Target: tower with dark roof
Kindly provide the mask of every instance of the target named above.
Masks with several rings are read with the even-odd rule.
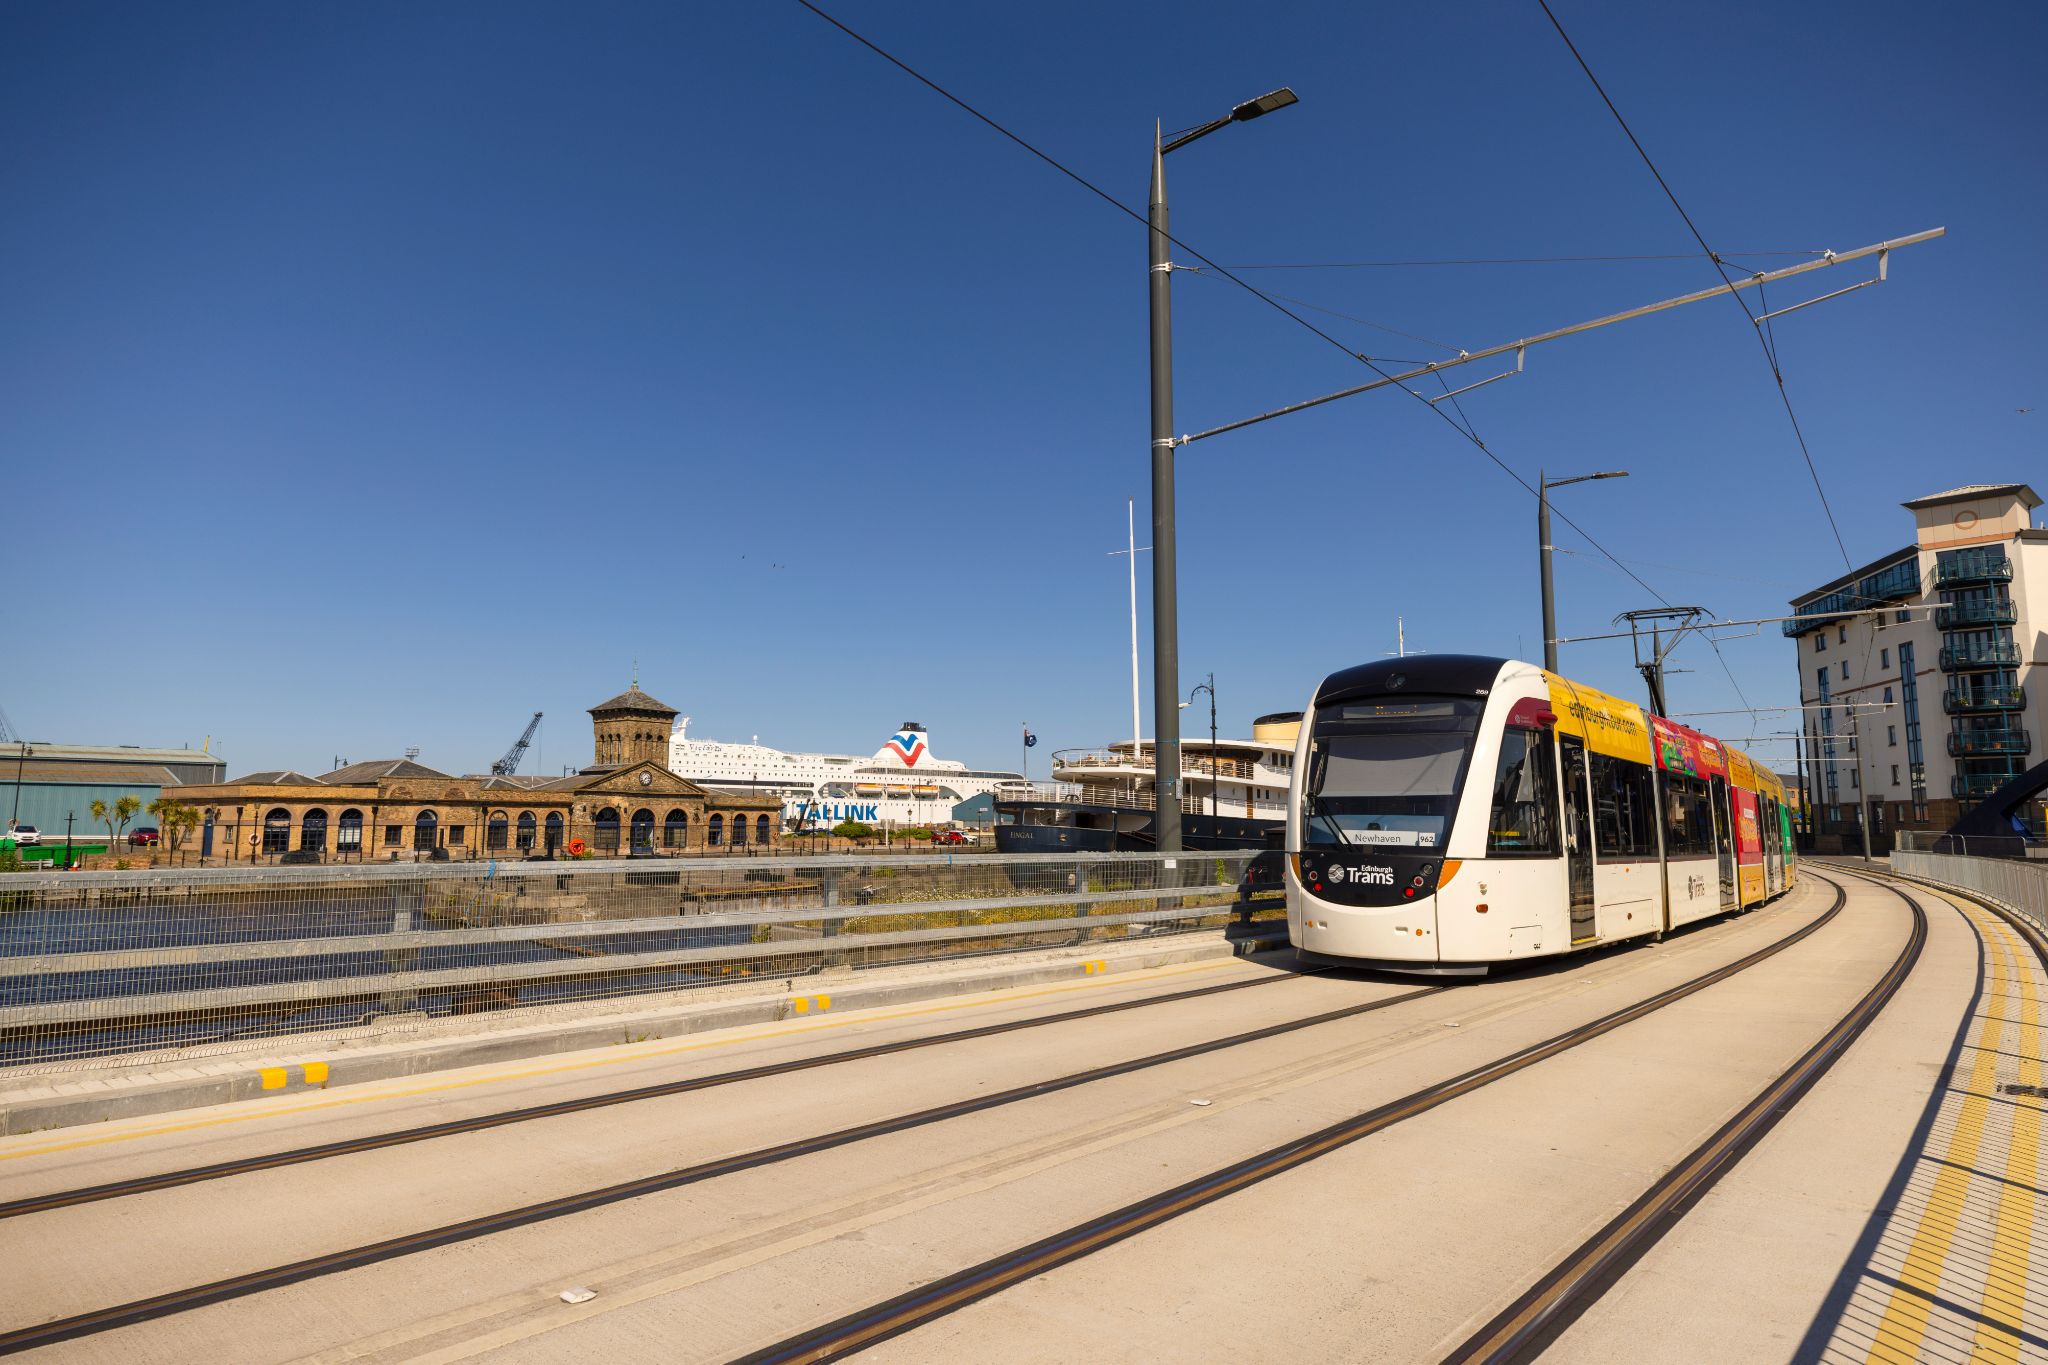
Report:
[[[616,767],[647,761],[666,767],[670,735],[677,710],[641,691],[636,684],[628,690],[591,708],[595,746],[594,768]]]

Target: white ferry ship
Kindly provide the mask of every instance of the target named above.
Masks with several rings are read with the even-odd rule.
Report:
[[[763,745],[688,738],[688,716],[678,720],[670,741],[668,767],[674,773],[707,788],[772,793],[782,798],[785,825],[794,828],[827,828],[849,819],[873,825],[918,825],[949,822],[958,803],[985,794],[1004,800],[1031,798],[1035,789],[1020,773],[974,770],[959,761],[935,758],[925,726],[908,721],[871,756],[783,752]]]

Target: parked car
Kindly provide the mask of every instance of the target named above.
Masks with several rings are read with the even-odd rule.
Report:
[[[322,860],[317,850],[301,848],[287,851],[278,857],[279,865],[308,865],[319,864]]]
[[[944,830],[934,833],[932,842],[951,845],[978,843],[978,834],[959,830]]]
[[[19,847],[39,846],[41,842],[41,837],[37,828],[31,825],[20,825],[11,831],[9,835]]]
[[[155,827],[140,827],[129,834],[128,840],[132,846],[154,846],[160,842],[159,830]]]

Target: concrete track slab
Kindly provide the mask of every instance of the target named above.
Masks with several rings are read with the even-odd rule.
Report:
[[[1550,1358],[1572,1361],[1692,1363],[1698,1341],[1715,1340],[1725,1359],[1848,1362],[2048,1360],[2048,1283],[2038,1097],[2008,1092],[2041,1081],[2040,1001],[2048,998],[2048,977],[2014,931],[1980,908],[1908,887],[1930,910],[1930,939],[1921,966],[1856,1047],[1768,1137],[1551,1349]]]
[[[1382,1012],[1041,1099],[337,1275],[65,1345],[51,1354],[74,1358],[259,1360],[310,1352],[330,1358],[455,1358],[492,1348],[549,1359],[658,1352],[667,1358],[720,1359],[813,1319],[823,1307],[850,1308],[1473,1065],[1747,952],[1815,915],[1826,899],[1809,891],[1763,913],[1681,936],[1668,943],[1453,991]],[[1336,976],[963,1044],[967,1065],[919,1052],[869,1074],[838,1067],[723,1093],[731,1103],[625,1106],[598,1123],[499,1131],[506,1143],[455,1147],[434,1143],[306,1169],[287,1181],[250,1177],[107,1205],[91,1219],[41,1223],[37,1256],[7,1321],[37,1320],[232,1271],[571,1188],[778,1140],[868,1114],[891,1113],[1148,1048],[1251,1026],[1293,991],[1318,1005],[1397,989],[1382,979]],[[1656,1134],[1643,1151],[1601,1134],[1615,1110],[1719,1033],[1760,1031],[1710,999],[1746,977],[1694,998],[1704,1008],[1658,1038],[1630,1043],[1565,1089],[1603,1097],[1573,1107],[1586,1124],[1555,1161],[1516,1167],[1521,1119],[1512,1111],[1467,1133],[1455,1125],[1396,1151],[1406,1154],[1359,1189],[1427,1191],[1432,1149],[1536,1179],[1535,1228],[1555,1230],[1587,1206],[1573,1163],[1637,1179],[1656,1167],[1653,1149],[1694,1127],[1657,1103],[1637,1121]],[[1835,990],[1861,968],[1836,925],[1771,962],[1791,974],[1758,990],[1758,1009],[1797,996],[1807,976]],[[1702,1123],[1740,1100],[1730,1093],[1774,1046],[1762,1043],[1753,1062],[1703,1070],[1691,1102]],[[1231,1278],[1276,1252],[1224,1236]],[[1355,1221],[1356,1203],[1323,1190],[1309,1201]],[[589,1305],[566,1306],[555,1294],[587,1282],[600,1293]],[[85,1254],[113,1236],[129,1249],[115,1262]],[[1169,1009],[1184,1016],[1163,1034],[1140,1022]],[[1795,1010],[1784,1033],[1819,1027]],[[1228,1294],[1238,1312],[1262,1315],[1243,1294]],[[1282,1235],[1278,1251],[1300,1253],[1303,1244]],[[1052,1048],[1041,1035],[1073,1034]]]

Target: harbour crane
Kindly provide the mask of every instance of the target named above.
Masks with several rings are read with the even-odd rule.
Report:
[[[536,711],[521,736],[505,755],[491,765],[492,774],[498,776],[509,776],[515,773],[542,720],[542,712]]]

